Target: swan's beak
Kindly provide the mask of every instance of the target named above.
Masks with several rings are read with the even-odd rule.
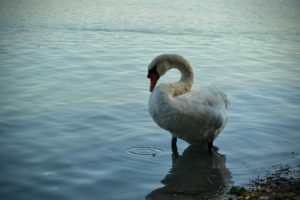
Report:
[[[154,89],[159,78],[159,75],[157,73],[153,73],[149,72],[147,77],[150,79],[150,91],[151,93]]]

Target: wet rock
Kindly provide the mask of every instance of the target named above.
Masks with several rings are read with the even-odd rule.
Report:
[[[230,189],[229,193],[237,196],[241,196],[242,195],[246,192],[248,191],[243,187],[235,186],[234,186]]]
[[[240,187],[238,186],[234,186],[230,189],[229,193],[231,196],[226,199],[225,195],[221,199],[227,200],[227,199],[238,200],[300,200],[300,180],[299,173],[299,169],[293,170],[289,167],[282,167],[278,170],[273,173],[268,173],[266,178],[262,179],[258,177],[256,180],[251,181],[253,187],[249,188]]]

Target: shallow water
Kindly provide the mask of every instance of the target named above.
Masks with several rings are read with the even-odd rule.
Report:
[[[212,198],[230,183],[245,185],[248,181],[281,164],[298,165],[300,160],[299,136],[300,86],[300,3],[296,1],[216,1],[154,1],[135,0],[85,1],[39,1],[35,0],[21,1],[1,1],[0,12],[0,133],[0,152],[1,160],[0,199],[156,199],[185,199],[190,193],[195,198]],[[196,78],[195,85],[215,84],[230,96],[229,123],[214,143],[220,151],[211,157],[195,155],[200,151],[179,140],[178,146],[181,157],[172,158],[169,133],[157,127],[148,114],[149,81],[146,77],[147,66],[154,57],[162,53],[177,53],[186,57],[195,68]],[[173,71],[163,77],[162,82],[176,81],[180,73]]]

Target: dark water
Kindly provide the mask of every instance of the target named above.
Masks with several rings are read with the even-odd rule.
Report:
[[[215,1],[139,1],[135,0],[85,1],[39,1],[35,0],[21,1],[1,1],[0,2],[0,137],[0,199],[188,199],[216,198],[229,184],[245,185],[248,181],[281,164],[298,165],[300,160],[299,136],[300,88],[300,1]],[[203,84],[215,84],[229,95],[231,103],[229,109],[229,122],[214,144],[220,149],[210,157],[197,147],[190,147],[181,140],[178,145],[181,156],[172,157],[169,134],[156,126],[148,114],[147,107],[149,83],[146,77],[147,66],[154,57],[162,53],[178,53],[186,57],[195,68],[196,78],[195,86]],[[179,72],[171,71],[161,82],[177,81]]]

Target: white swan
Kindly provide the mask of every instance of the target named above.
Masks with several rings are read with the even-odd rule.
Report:
[[[151,94],[148,102],[149,112],[153,119],[160,127],[169,131],[172,135],[172,148],[173,152],[177,152],[176,142],[178,137],[191,144],[207,144],[209,149],[212,149],[213,145],[213,141],[224,127],[227,120],[226,111],[229,101],[224,93],[215,87],[203,87],[198,90],[191,91],[194,77],[193,69],[187,60],[182,56],[174,54],[163,54],[158,56],[152,61],[148,67],[148,78],[150,78],[150,90]],[[161,84],[156,87],[157,80],[172,68],[177,68],[181,73],[181,78],[178,82],[167,84]]]

